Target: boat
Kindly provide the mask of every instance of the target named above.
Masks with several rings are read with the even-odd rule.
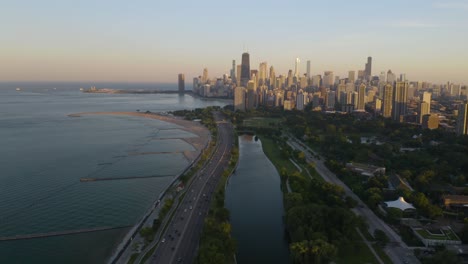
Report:
[[[16,91],[21,91],[21,88],[16,88]]]

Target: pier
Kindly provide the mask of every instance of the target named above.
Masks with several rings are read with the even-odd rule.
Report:
[[[115,177],[97,178],[80,178],[80,182],[86,182],[103,181],[122,180],[142,179],[150,178],[163,177],[171,177],[176,175],[150,175],[148,176],[136,176],[130,177],[132,176],[126,177]]]
[[[46,238],[47,237],[60,236],[77,234],[94,232],[110,230],[126,228],[130,227],[132,226],[120,226],[118,227],[100,227],[83,229],[73,230],[60,231],[45,233],[29,234],[4,237],[0,237],[0,241],[25,240],[28,239]]]

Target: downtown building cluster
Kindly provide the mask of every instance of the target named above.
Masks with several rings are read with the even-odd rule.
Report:
[[[273,66],[268,67],[267,62],[261,62],[258,69],[250,69],[250,57],[249,53],[243,53],[240,66],[233,60],[230,74],[226,74],[221,78],[209,79],[208,70],[204,68],[203,75],[193,79],[193,92],[201,96],[230,98],[234,98],[234,109],[240,111],[250,110],[259,107],[277,107],[286,110],[296,110],[303,111],[307,106],[314,111],[335,112],[367,116],[378,115],[400,122],[418,123],[426,128],[433,129],[442,126],[459,134],[467,134],[468,111],[466,102],[467,94],[467,87],[459,84],[449,83],[440,85],[422,81],[414,82],[409,82],[404,74],[397,75],[390,70],[376,75],[372,75],[372,57],[368,57],[363,70],[349,71],[345,79],[334,75],[334,71],[325,71],[323,75],[311,75],[311,62],[307,61],[305,73],[300,74],[300,59],[296,57],[294,70],[289,70],[287,75],[277,74]],[[440,101],[448,103],[443,105]]]

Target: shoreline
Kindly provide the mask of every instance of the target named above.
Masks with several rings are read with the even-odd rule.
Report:
[[[178,125],[181,128],[176,128],[196,135],[198,137],[186,138],[180,138],[195,148],[195,151],[183,151],[183,156],[187,158],[188,164],[181,173],[174,177],[174,178],[163,190],[159,195],[157,200],[153,201],[153,205],[144,212],[141,217],[130,229],[116,245],[114,249],[107,259],[105,263],[121,263],[123,258],[130,257],[132,251],[128,251],[133,239],[137,236],[140,229],[145,226],[148,226],[159,213],[156,209],[161,204],[157,201],[163,201],[167,191],[179,181],[179,177],[189,170],[199,159],[204,149],[208,146],[211,141],[211,134],[209,130],[200,123],[183,119],[179,117],[154,113],[124,112],[83,112],[66,115],[69,117],[80,117],[88,115],[103,115],[126,116],[131,116],[154,119]]]
[[[131,112],[83,112],[79,113],[75,113],[66,115],[69,117],[80,117],[88,115],[102,115],[125,116],[130,116],[146,118],[155,119],[161,121],[171,123],[180,126],[178,129],[191,133],[198,137],[179,138],[194,147],[196,151],[184,151],[182,152],[185,158],[190,162],[194,160],[198,154],[195,152],[201,152],[205,147],[211,136],[207,128],[201,124],[196,122],[183,119],[183,118],[170,115],[162,115],[157,113]]]

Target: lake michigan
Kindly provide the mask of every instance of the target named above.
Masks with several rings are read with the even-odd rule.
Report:
[[[179,151],[193,148],[184,141],[175,139],[162,142],[155,140],[161,137],[160,131],[170,130],[175,135],[184,135],[177,125],[157,120],[130,116],[98,115],[88,115],[77,118],[67,115],[82,112],[141,111],[162,112],[183,109],[194,109],[213,105],[224,106],[230,102],[225,100],[207,100],[186,95],[170,94],[95,94],[83,93],[78,89],[93,86],[100,88],[177,90],[176,84],[86,83],[0,83],[0,237],[7,237],[108,227],[117,229],[88,233],[23,240],[0,241],[0,263],[104,263],[130,227],[138,221],[177,174],[181,172],[190,162]],[[153,178],[110,181],[80,182],[80,178],[132,177],[150,175],[161,175]],[[165,154],[139,155],[129,155],[140,150],[147,152],[157,152],[163,146]]]

